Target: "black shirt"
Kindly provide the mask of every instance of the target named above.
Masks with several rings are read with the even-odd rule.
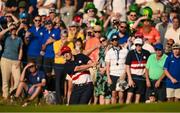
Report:
[[[70,75],[75,75],[73,74],[78,73],[74,71],[75,67],[78,66],[87,64],[90,59],[89,57],[83,54],[79,54],[74,56],[74,60],[72,61],[67,61],[65,64],[65,72]]]

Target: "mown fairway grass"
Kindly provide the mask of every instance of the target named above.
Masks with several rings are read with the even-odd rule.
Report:
[[[1,103],[0,106],[0,112],[180,112],[180,102],[178,103],[163,103],[145,104],[140,104],[118,105],[83,105],[73,106],[55,105],[42,105],[36,106],[33,104],[28,106],[24,108],[19,105],[6,105]]]

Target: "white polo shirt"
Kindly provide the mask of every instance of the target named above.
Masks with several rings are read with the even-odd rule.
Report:
[[[167,39],[173,39],[175,42],[176,43],[180,44],[180,26],[176,31],[172,28],[174,27],[172,27],[168,29],[167,30],[165,34],[165,39],[169,40]]]
[[[117,51],[113,48],[112,48],[106,53],[105,60],[106,62],[110,63],[110,75],[115,76],[120,76],[124,74],[125,70],[125,63],[126,57],[128,53],[128,50],[124,48],[120,49],[119,52],[119,59],[117,62]]]

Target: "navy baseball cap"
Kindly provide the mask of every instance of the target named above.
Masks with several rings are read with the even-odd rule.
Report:
[[[161,43],[157,43],[159,44],[154,45],[155,50],[156,49],[163,50],[163,45]]]

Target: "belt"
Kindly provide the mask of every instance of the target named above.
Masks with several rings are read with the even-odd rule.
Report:
[[[89,85],[94,83],[91,82],[87,82],[87,83],[75,84],[72,85],[75,87],[79,87]]]

